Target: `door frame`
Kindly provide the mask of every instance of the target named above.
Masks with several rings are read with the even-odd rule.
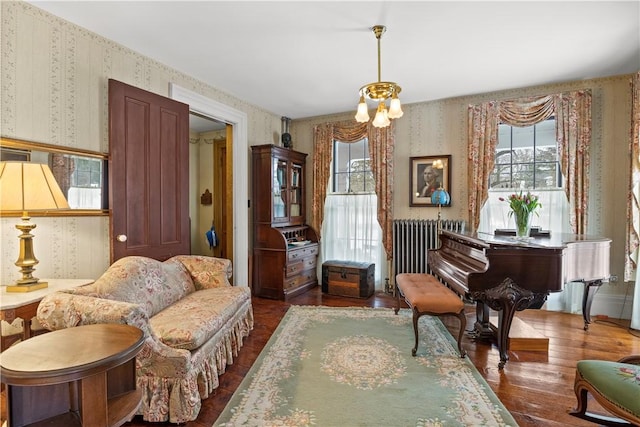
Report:
[[[179,86],[173,83],[169,83],[169,98],[188,104],[190,111],[232,125],[233,140],[232,144],[233,174],[233,255],[234,263],[233,284],[237,286],[249,286],[249,249],[248,242],[249,238],[248,205],[248,149],[248,121],[246,113]]]

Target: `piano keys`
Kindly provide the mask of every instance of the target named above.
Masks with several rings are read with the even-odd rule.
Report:
[[[495,333],[500,355],[499,369],[502,369],[508,360],[508,336],[515,312],[531,307],[538,307],[542,305],[550,292],[560,292],[566,282],[581,281],[586,285],[583,300],[583,316],[586,330],[591,320],[589,315],[594,289],[602,285],[602,281],[610,276],[609,266],[610,238],[568,234],[540,236],[525,240],[517,240],[513,237],[480,233],[459,233],[443,230],[440,235],[440,248],[428,252],[428,263],[430,270],[456,292],[468,299],[476,302],[476,320],[473,332],[481,337],[495,336],[489,321],[489,308],[498,312],[498,325]]]

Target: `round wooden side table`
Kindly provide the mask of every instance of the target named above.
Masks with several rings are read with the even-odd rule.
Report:
[[[136,389],[136,374],[135,357],[141,349],[145,338],[141,330],[133,326],[116,324],[97,324],[64,329],[37,336],[22,342],[2,352],[0,363],[0,378],[7,388],[7,427],[19,427],[28,425],[106,427],[119,426],[130,420],[135,414],[141,403],[141,391]]]

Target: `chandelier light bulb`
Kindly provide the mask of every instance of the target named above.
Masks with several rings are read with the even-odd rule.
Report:
[[[359,103],[357,108],[357,112],[355,116],[356,121],[360,123],[364,123],[369,121],[370,117],[368,113],[368,108],[363,95],[361,95]]]
[[[386,107],[383,101],[381,101],[378,106],[376,114],[372,123],[374,127],[380,128],[389,126],[390,122],[386,108]]]
[[[390,102],[390,106],[389,108],[388,117],[391,119],[395,119],[399,118],[403,116],[403,112],[401,108],[401,104],[399,99],[396,93],[394,92],[393,96]]]

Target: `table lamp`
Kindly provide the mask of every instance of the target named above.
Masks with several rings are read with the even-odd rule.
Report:
[[[21,162],[0,162],[0,211],[22,211],[21,221],[15,227],[22,232],[19,236],[20,242],[20,249],[19,256],[15,264],[20,270],[22,277],[16,281],[14,285],[7,286],[7,292],[28,292],[48,287],[47,282],[40,282],[38,278],[33,277],[34,268],[39,262],[36,258],[33,251],[33,235],[29,233],[37,226],[31,221],[27,211],[44,211],[70,208],[67,201],[48,166],[44,164]]]
[[[441,187],[432,193],[431,200],[432,204],[437,204],[439,209],[438,210],[438,222],[441,218],[441,206],[450,204],[450,196],[448,192]]]
[[[439,246],[439,235],[442,230],[441,221],[441,206],[450,204],[450,196],[448,192],[441,187],[432,193],[431,200],[432,204],[438,204],[437,234],[437,242]]]

